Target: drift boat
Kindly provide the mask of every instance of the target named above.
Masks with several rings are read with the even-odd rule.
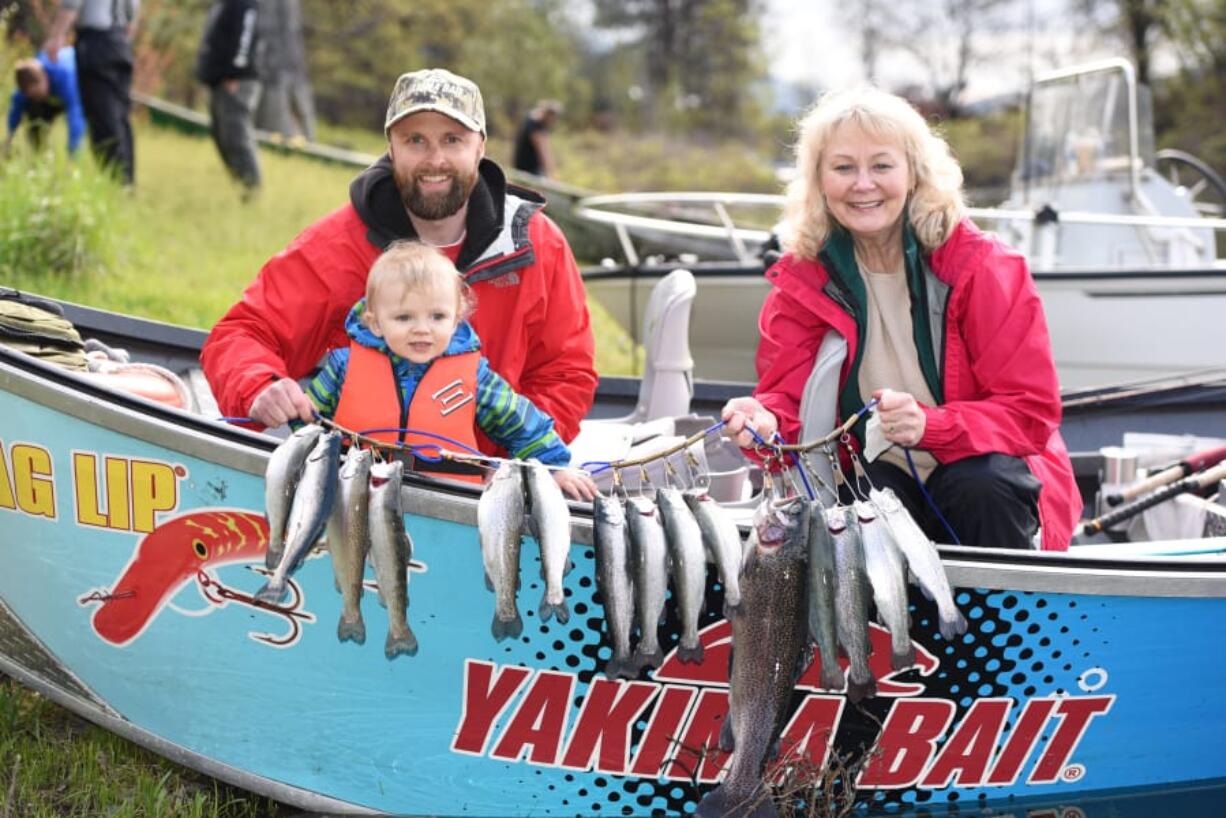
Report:
[[[729,624],[722,616],[722,591],[711,577],[701,627],[704,661],[685,665],[675,657],[679,626],[670,605],[662,635],[665,663],[631,681],[610,681],[601,672],[611,652],[595,587],[590,508],[572,506],[573,569],[564,581],[571,621],[542,623],[534,611],[541,588],[534,544],[526,545],[520,602],[527,624],[521,639],[496,643],[488,631],[494,596],[486,590],[476,528],[478,488],[409,475],[401,492],[415,547],[409,616],[421,646],[417,655],[387,660],[375,595],[366,594],[367,643],[339,643],[335,632],[341,604],[326,554],[305,561],[283,606],[257,603],[266,544],[263,472],[278,439],[220,423],[209,410],[185,411],[136,397],[0,346],[0,665],[0,669],[74,712],[190,768],[298,807],[321,812],[472,815],[683,814],[717,783],[727,758],[713,749],[728,705]],[[1140,795],[1174,787],[1200,794],[1226,783],[1226,757],[1216,751],[1226,720],[1217,702],[1226,668],[1226,538],[1199,536],[1188,540],[1079,546],[1064,554],[940,546],[941,557],[971,630],[951,643],[939,636],[934,605],[912,589],[914,665],[891,669],[888,633],[873,625],[871,637],[879,694],[855,708],[840,694],[820,690],[812,668],[798,680],[781,747],[793,769],[858,768],[857,800],[875,810],[971,808],[1092,799],[1124,790]],[[168,367],[192,383],[199,332],[67,305],[67,314],[84,333],[128,346],[136,359]],[[1221,434],[1222,413],[1204,413],[1202,434]],[[1102,394],[1085,405],[1114,405]],[[597,408],[612,410],[604,389]]]

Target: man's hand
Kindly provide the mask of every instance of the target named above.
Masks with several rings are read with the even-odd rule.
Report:
[[[248,412],[251,419],[267,427],[277,427],[295,418],[309,423],[313,418],[314,406],[295,380],[288,378],[281,378],[268,386],[256,396]]]
[[[592,501],[598,492],[598,488],[587,472],[576,468],[570,468],[562,470],[556,470],[552,472],[553,478],[565,494],[576,500],[587,501]]]
[[[874,391],[873,396],[879,400],[877,411],[882,431],[886,439],[893,443],[909,448],[917,447],[922,439],[926,423],[926,416],[914,397],[909,393],[885,389]]]
[[[229,78],[222,80],[221,84],[226,92],[232,95],[238,92],[239,86],[239,80],[236,78]]]
[[[746,396],[730,399],[721,412],[721,416],[726,425],[722,433],[743,448],[751,448],[756,442],[750,430],[757,433],[761,438],[769,441],[778,429],[778,419],[762,406],[755,398]]]

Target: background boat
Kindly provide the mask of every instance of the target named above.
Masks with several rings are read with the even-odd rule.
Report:
[[[1030,90],[1025,132],[1010,198],[998,208],[971,207],[970,216],[1024,253],[1043,300],[1062,386],[1080,388],[1218,366],[1222,359],[1218,317],[1226,308],[1226,263],[1218,257],[1225,227],[1226,183],[1200,160],[1177,151],[1155,152],[1147,91],[1138,85],[1128,61],[1110,60],[1042,76]],[[770,223],[759,210],[773,201],[778,215],[783,197],[726,193],[656,193],[593,197],[579,202],[578,215],[619,230],[626,263],[584,270],[588,291],[633,333],[653,284],[677,266],[691,270],[700,282],[692,322],[695,374],[706,379],[753,381],[753,354],[757,340],[756,318],[767,293],[762,250],[771,246]],[[747,207],[759,208],[754,226],[732,218]],[[675,240],[672,250],[652,257],[670,230]],[[674,215],[680,207],[692,213],[702,205],[704,213],[682,221]],[[633,243],[641,235],[650,249],[638,251]],[[709,249],[696,252],[698,239]]]
[[[244,602],[262,582],[260,538],[264,464],[277,439],[125,394],[0,347],[0,416],[5,418],[0,496],[0,669],[87,718],[190,767],[307,810],[488,815],[687,811],[716,778],[719,758],[698,750],[713,741],[727,701],[727,630],[720,589],[711,582],[702,626],[706,657],[699,665],[682,665],[670,654],[679,633],[671,608],[662,633],[669,660],[634,683],[610,682],[599,673],[610,653],[595,589],[589,512],[572,507],[575,568],[566,579],[571,623],[539,622],[534,546],[526,546],[520,606],[529,624],[521,640],[497,644],[489,634],[493,597],[485,590],[475,528],[476,488],[413,477],[403,488],[407,525],[416,543],[409,615],[422,650],[390,662],[382,656],[382,611],[367,594],[368,641],[361,646],[336,642],[339,603],[327,555],[308,560],[296,577],[296,604],[281,611]],[[800,679],[784,743],[819,766],[828,752],[855,755],[874,741],[893,762],[866,769],[859,797],[877,809],[997,803],[1226,781],[1226,760],[1212,750],[1225,725],[1214,701],[1226,664],[1226,637],[1216,625],[1226,613],[1226,539],[1197,537],[1194,541],[1082,547],[1066,555],[941,547],[942,557],[972,631],[954,643],[938,636],[932,603],[913,593],[913,637],[919,649],[915,667],[892,671],[884,631],[873,630],[882,693],[858,709]],[[188,376],[201,335],[193,331],[73,306],[67,312],[81,329]],[[165,603],[146,609],[143,599],[169,589]],[[149,567],[185,565],[169,575]]]

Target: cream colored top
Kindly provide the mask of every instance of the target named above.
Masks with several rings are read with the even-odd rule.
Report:
[[[866,286],[867,306],[864,337],[865,341],[859,372],[859,385],[862,396],[867,400],[874,390],[885,388],[908,392],[920,403],[931,406],[935,401],[923,376],[913,335],[913,326],[906,277],[903,273],[875,273],[862,268],[861,272]],[[926,481],[938,463],[929,452],[912,448],[912,458],[922,479]],[[893,464],[909,473],[903,449],[895,444],[880,456],[879,460]]]

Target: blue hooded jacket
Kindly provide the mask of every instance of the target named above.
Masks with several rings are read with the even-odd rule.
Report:
[[[75,152],[86,132],[86,123],[76,77],[75,50],[72,46],[61,48],[57,55],[57,62],[52,62],[45,52],[39,51],[37,58],[48,77],[49,99],[62,105],[66,117],[68,134],[67,146],[70,154]],[[8,116],[8,132],[10,137],[17,129],[31,101],[17,88],[12,93]]]
[[[546,465],[563,466],[570,464],[570,452],[555,431],[553,419],[539,410],[531,401],[515,392],[507,381],[491,369],[483,355],[479,361],[477,374],[476,425],[493,441],[518,459],[536,458]],[[375,335],[362,321],[366,299],[360,299],[346,317],[346,331],[357,343],[389,356],[394,375],[399,385],[402,405],[408,405],[430,363],[417,364],[392,352],[383,338]],[[328,355],[323,368],[307,387],[307,394],[322,415],[329,418],[334,415],[348,366],[349,352],[348,347],[332,350]],[[460,321],[443,355],[455,355],[480,350],[480,339],[467,321]]]

